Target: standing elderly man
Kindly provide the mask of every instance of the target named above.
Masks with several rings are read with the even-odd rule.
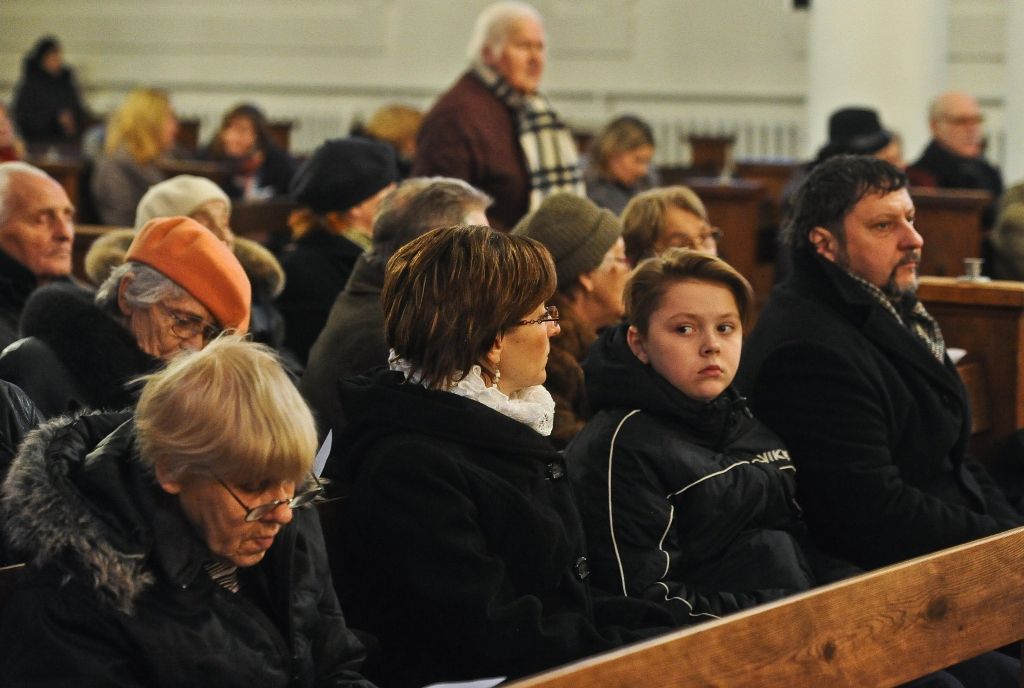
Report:
[[[0,350],[18,338],[18,322],[23,308],[31,293],[38,287],[55,280],[66,280],[71,273],[74,209],[64,189],[44,171],[22,162],[0,163]]]
[[[983,468],[966,455],[971,422],[965,389],[947,354],[940,328],[916,297],[917,270],[924,241],[914,226],[914,209],[904,174],[887,162],[864,156],[837,156],[817,165],[795,195],[793,214],[784,234],[792,257],[792,273],[776,289],[744,348],[739,387],[750,393],[755,413],[783,438],[797,467],[798,497],[813,535],[824,548],[865,568],[878,567],[1009,529],[1024,523]]]
[[[417,142],[417,154],[412,173],[416,176],[441,175],[463,179],[496,199],[487,214],[493,227],[506,231],[551,193],[561,191],[585,195],[576,149],[571,133],[538,90],[546,60],[546,40],[542,18],[535,8],[523,2],[498,2],[486,8],[479,16],[467,50],[470,68],[434,105],[424,119]]]
[[[338,379],[365,372],[388,363],[388,349],[384,339],[384,314],[380,299],[385,275],[385,267],[392,254],[409,241],[438,227],[460,224],[487,225],[485,212],[491,201],[489,196],[457,178],[409,178],[383,200],[374,225],[372,249],[358,258],[348,283],[335,301],[323,330],[312,347],[300,388],[316,415],[323,433],[342,422],[338,386]]]
[[[988,190],[996,200],[1004,191],[1003,181],[999,169],[987,162],[983,157],[984,149],[983,116],[977,101],[971,94],[950,90],[940,95],[932,102],[929,112],[930,127],[933,137],[919,159],[908,168],[907,172],[911,185],[944,188],[962,188]],[[991,226],[993,218],[991,210],[986,216],[986,226]]]

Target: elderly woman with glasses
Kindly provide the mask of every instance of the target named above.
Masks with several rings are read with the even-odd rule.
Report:
[[[0,623],[0,672],[6,685],[174,686],[371,686],[358,672],[364,649],[346,626],[333,589],[319,520],[308,506],[323,491],[312,472],[317,437],[312,416],[271,349],[224,334],[201,351],[184,354],[147,378],[134,417],[126,411],[53,420],[28,438],[1,489],[8,537],[15,548],[29,556],[30,571],[5,605]]]
[[[624,231],[623,235],[627,256],[634,266],[646,258],[660,255],[668,249],[674,247],[691,249],[718,256],[718,243],[722,237],[722,231],[710,225],[704,204],[694,191],[687,186],[678,185],[652,189],[634,196],[626,206],[621,215]]]
[[[35,290],[24,308],[19,326],[23,337],[0,354],[0,378],[16,383],[29,395],[46,418],[81,409],[116,409],[133,405],[138,391],[129,384],[136,376],[152,371],[184,350],[200,349],[223,329],[246,332],[250,315],[251,289],[247,276],[230,249],[214,234],[194,220],[183,217],[153,219],[141,229],[126,252],[126,262],[113,271],[95,294],[70,284],[54,284]]]
[[[558,333],[557,313],[547,305],[557,280],[550,256],[539,242],[477,226],[456,226],[435,230],[406,244],[388,262],[382,295],[386,340],[392,350],[390,369],[341,383],[342,408],[350,425],[343,438],[342,475],[351,485],[349,515],[344,524],[347,549],[343,603],[356,620],[378,635],[392,671],[388,685],[419,686],[438,681],[527,674],[657,633],[653,627],[668,620],[661,609],[641,601],[603,597],[590,591],[583,533],[562,457],[549,443],[555,404],[543,385],[550,338]]]

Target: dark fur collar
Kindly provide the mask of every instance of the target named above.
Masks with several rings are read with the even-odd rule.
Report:
[[[88,405],[94,408],[119,408],[134,405],[135,394],[124,386],[132,378],[156,369],[160,362],[139,349],[132,333],[93,303],[93,293],[71,285],[51,285],[37,290],[28,301],[22,315],[21,326],[23,336],[37,338],[49,346],[65,365]]]

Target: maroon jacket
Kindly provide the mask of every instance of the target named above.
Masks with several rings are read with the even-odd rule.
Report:
[[[515,113],[503,103],[472,73],[467,72],[436,102],[426,116],[418,135],[416,156],[412,171],[413,176],[443,175],[462,179],[491,195],[495,202],[486,212],[491,224],[497,229],[510,230],[529,209],[530,186],[527,166],[519,143]]]

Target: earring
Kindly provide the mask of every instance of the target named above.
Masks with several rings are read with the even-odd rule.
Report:
[[[493,384],[496,386],[500,380],[501,376],[500,370],[497,363],[495,365],[493,376]]]

